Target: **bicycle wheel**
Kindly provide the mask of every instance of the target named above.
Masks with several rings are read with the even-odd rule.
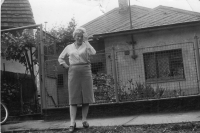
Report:
[[[8,110],[6,106],[2,103],[0,103],[1,105],[1,123],[0,124],[4,124],[8,118]]]

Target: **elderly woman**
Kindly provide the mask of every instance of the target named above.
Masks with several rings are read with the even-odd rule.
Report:
[[[92,85],[93,87],[91,67],[89,57],[91,55],[97,54],[95,50],[90,44],[87,40],[87,34],[85,29],[81,27],[79,27],[73,32],[73,36],[75,40],[75,42],[69,45],[67,45],[60,55],[58,59],[59,63],[65,68],[68,69],[69,67],[68,74],[68,88],[69,94],[70,114],[70,120],[71,118],[69,130],[71,132],[73,132],[76,127],[76,122],[75,122],[77,110],[77,106],[78,104],[82,104],[82,123],[84,128],[88,128],[89,126],[88,122],[87,121],[87,116],[89,108],[89,104],[94,102],[94,95]],[[66,56],[68,56],[69,60],[69,64],[66,63]]]

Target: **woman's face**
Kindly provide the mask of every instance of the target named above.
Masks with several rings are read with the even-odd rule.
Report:
[[[77,43],[78,44],[82,44],[83,40],[83,33],[78,33],[75,35],[75,39]]]

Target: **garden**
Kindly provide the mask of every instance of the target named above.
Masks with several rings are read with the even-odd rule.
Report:
[[[171,90],[161,87],[158,85],[155,87],[154,87],[150,84],[143,83],[139,82],[135,82],[131,79],[124,83],[121,82],[117,83],[118,91],[119,102],[132,101],[142,100],[155,99],[168,98],[177,97],[181,96],[181,91],[183,91],[184,90],[173,89]],[[96,103],[103,103],[112,102],[116,102],[115,93],[115,88],[114,90],[115,85],[114,80],[112,75],[108,75],[104,73],[96,73],[98,74],[93,74],[93,79],[94,91]]]

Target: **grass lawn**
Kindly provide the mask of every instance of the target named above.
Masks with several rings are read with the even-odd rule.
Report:
[[[188,122],[186,123],[167,124],[148,125],[129,126],[115,126],[97,127],[91,127],[87,129],[79,128],[74,131],[74,133],[200,133],[200,122]],[[43,130],[37,131],[39,130],[32,130],[20,131],[17,133],[68,133],[68,129],[67,128],[65,129],[53,129]]]

